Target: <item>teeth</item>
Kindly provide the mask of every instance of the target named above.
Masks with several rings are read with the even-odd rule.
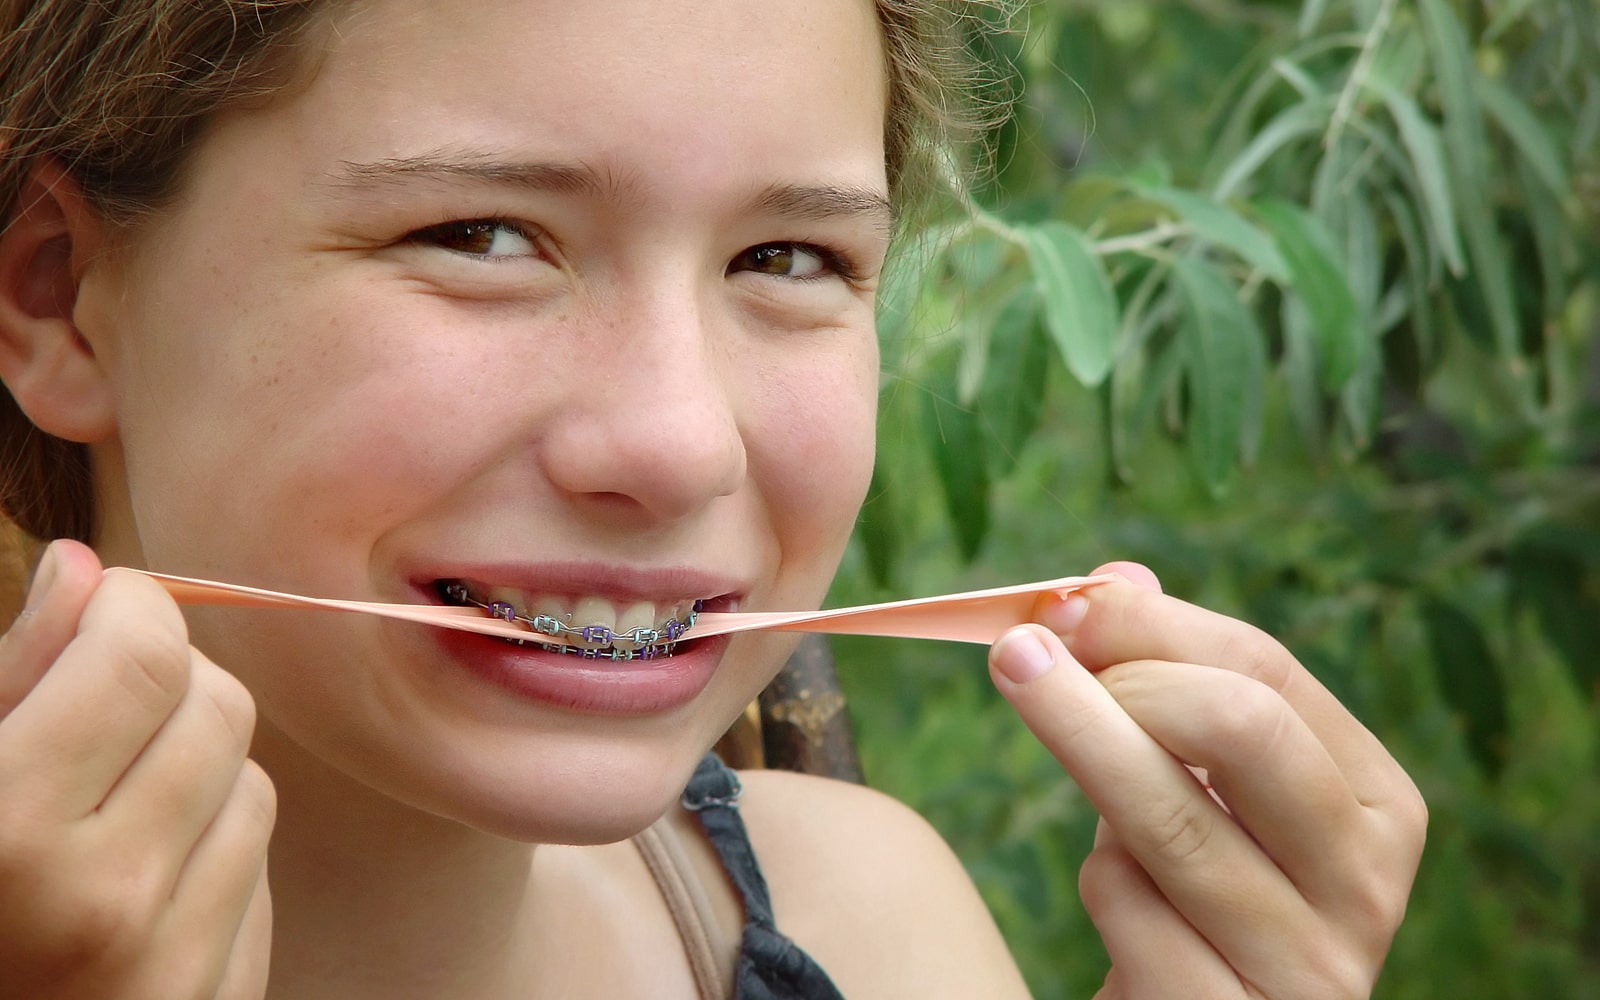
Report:
[[[638,602],[629,606],[617,619],[615,631],[619,633],[628,633],[643,629],[659,629],[659,622],[663,620],[657,616],[656,606],[648,602]],[[642,648],[643,644],[619,637],[617,644],[619,648],[628,649]]]
[[[508,601],[520,609],[529,618],[543,616],[553,618],[569,625],[572,620],[571,609],[559,599],[548,595],[538,595],[530,600],[517,592],[500,591],[512,595],[499,599]]]
[[[631,654],[652,647],[669,650],[677,635],[670,622],[690,622],[691,614],[683,604],[659,605],[652,602],[634,602],[620,609],[612,600],[590,595],[571,600],[548,594],[531,594],[511,588],[493,587],[478,591],[468,591],[455,581],[443,581],[458,588],[467,603],[482,604],[491,613],[508,620],[519,619],[536,631],[552,636],[556,646],[578,653],[599,651],[603,656],[612,651]]]
[[[613,634],[617,631],[616,612],[615,607],[610,601],[593,597],[579,598],[574,607],[570,624],[584,629],[585,633],[578,644],[586,646],[605,646],[611,644]]]

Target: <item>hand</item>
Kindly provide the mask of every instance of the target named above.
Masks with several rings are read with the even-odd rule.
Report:
[[[271,922],[264,858],[276,807],[271,783],[246,755],[254,725],[254,703],[240,684],[189,646],[183,617],[158,585],[123,570],[102,571],[93,551],[72,542],[55,542],[45,554],[25,610],[0,642],[0,1000],[248,1000],[264,995]]]
[[[1010,631],[991,651],[991,673],[1000,691],[1083,789],[1101,816],[1095,846],[1080,873],[1080,893],[1113,962],[1099,998],[1234,997],[1312,1000],[1369,996],[1405,907],[1423,844],[1427,813],[1415,786],[1378,741],[1274,639],[1247,625],[1163,595],[1149,570],[1121,562],[1097,570],[1126,578],[1062,598],[1051,595],[1036,609],[1038,623]]]

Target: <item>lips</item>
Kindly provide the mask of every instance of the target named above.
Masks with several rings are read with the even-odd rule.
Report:
[[[670,644],[661,637],[655,643],[624,649],[627,639],[604,645],[567,634],[556,637],[535,630],[530,623],[540,610],[572,612],[571,627],[594,625],[627,631],[637,605],[648,607],[649,628],[661,631],[675,611],[687,617],[699,601],[707,612],[738,611],[757,575],[707,570],[687,561],[677,564],[547,560],[539,562],[435,557],[411,561],[398,567],[414,597],[438,604],[474,606],[488,614],[493,599],[504,598],[518,627],[529,631],[522,642],[455,630],[433,630],[428,634],[459,672],[433,674],[436,684],[464,676],[490,682],[490,689],[471,684],[463,690],[496,691],[562,710],[590,714],[635,716],[674,710],[695,699],[715,677],[728,646],[727,636],[695,638],[692,629]],[[599,616],[596,621],[576,617],[583,610]],[[445,589],[453,585],[463,588],[453,595]]]

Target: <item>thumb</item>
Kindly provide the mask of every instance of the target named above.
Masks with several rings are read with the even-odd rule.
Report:
[[[36,569],[25,607],[0,641],[0,722],[25,698],[74,637],[82,614],[102,575],[99,560],[94,551],[76,541],[58,540],[47,546]]]
[[[995,685],[1031,731],[1081,787],[1095,808],[1113,824],[1146,823],[1151,793],[1172,790],[1182,766],[1130,717],[1105,686],[1076,660],[1053,631],[1036,624],[1024,624],[1005,633],[990,651],[990,673]],[[1182,787],[1192,788],[1192,781],[1184,774]]]
[[[1109,717],[1122,714],[1105,688],[1076,660],[1053,631],[1038,624],[1025,624],[1007,631],[991,648],[989,658],[990,674],[995,685],[1025,723],[1069,770],[1073,769],[1074,746],[1085,730],[1103,728]]]

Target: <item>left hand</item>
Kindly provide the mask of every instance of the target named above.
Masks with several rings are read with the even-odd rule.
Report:
[[[1275,640],[1251,626],[1163,595],[1149,569],[1117,562],[1097,570],[1125,577],[1065,598],[1047,596],[1036,610],[1038,623],[1010,631],[990,652],[991,676],[1022,718],[1082,788],[1101,816],[1095,846],[1080,872],[1080,893],[1113,962],[1099,998],[1242,997],[1296,1000],[1369,997],[1403,913],[1423,844],[1427,811],[1415,786],[1386,749]]]

